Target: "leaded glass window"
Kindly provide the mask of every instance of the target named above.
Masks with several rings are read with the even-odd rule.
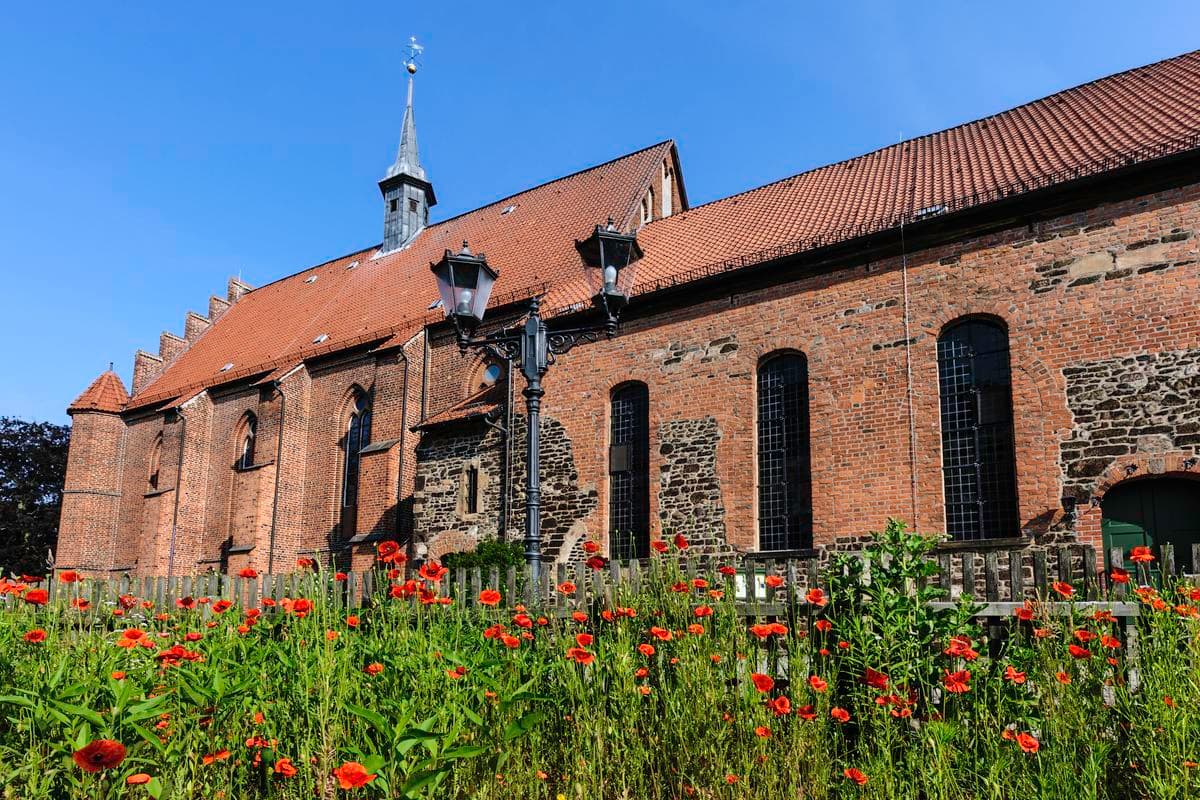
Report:
[[[773,357],[763,362],[758,371],[757,423],[758,475],[758,522],[760,550],[767,551],[811,548],[813,527],[809,419],[808,376],[806,359],[802,354],[791,353]]]
[[[355,397],[344,440],[344,466],[342,504],[346,507],[357,505],[358,495],[361,450],[370,443],[371,411],[369,399],[365,393],[359,392]]]
[[[641,559],[649,556],[649,479],[648,389],[644,384],[635,383],[621,387],[612,394],[609,464],[610,491],[609,508],[609,536],[611,558],[618,560]]]
[[[994,321],[971,318],[948,327],[938,340],[938,357],[943,474],[947,532],[955,541],[1013,537],[1019,534],[1009,342],[1006,330]]]

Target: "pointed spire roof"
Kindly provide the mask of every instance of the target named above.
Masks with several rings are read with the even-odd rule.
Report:
[[[400,143],[396,159],[386,172],[385,180],[400,175],[408,175],[426,182],[426,173],[420,164],[413,106],[413,94],[415,66],[411,61],[408,67],[410,75],[408,81],[406,110],[403,118]]]
[[[118,413],[122,411],[129,400],[129,396],[119,376],[110,368],[97,377],[88,387],[68,408],[68,413],[74,413],[80,411],[97,411],[113,413]]]

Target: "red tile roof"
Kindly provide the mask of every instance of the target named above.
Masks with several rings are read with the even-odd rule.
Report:
[[[88,387],[68,408],[68,413],[74,413],[80,411],[99,411],[116,413],[122,411],[129,400],[129,396],[119,376],[110,369],[105,371],[92,382]]]
[[[483,417],[503,407],[506,391],[504,382],[500,382],[484,388],[460,402],[443,411],[428,418],[414,428],[422,430],[454,422]]]
[[[658,180],[662,160],[673,157],[673,142],[667,141],[523,192],[426,228],[407,248],[376,258],[377,246],[363,249],[253,290],[231,307],[154,381],[134,397],[131,406],[158,403],[201,388],[293,366],[312,355],[385,339],[408,339],[426,323],[441,318],[443,312],[429,309],[438,294],[429,267],[448,248],[457,250],[465,239],[500,272],[493,301],[514,293],[529,294],[530,287],[559,283],[582,272],[582,264],[574,243],[610,216],[628,226],[652,180]],[[219,372],[229,362],[233,368]]]
[[[1132,163],[1200,147],[1200,50],[1088,83],[986,118],[901,143],[688,210],[645,226],[638,235],[646,256],[637,265],[635,293],[642,293],[886,229],[920,218],[919,212],[941,205],[952,211]],[[584,298],[582,286],[564,287],[545,301],[548,308],[559,309]]]

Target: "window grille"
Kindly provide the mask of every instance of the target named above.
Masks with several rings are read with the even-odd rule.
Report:
[[[947,532],[955,541],[1011,537],[1019,534],[1009,345],[1006,331],[998,324],[984,320],[966,320],[947,329],[938,340],[938,358],[943,469]]]
[[[789,354],[772,358],[761,365],[758,372],[758,508],[759,548],[764,551],[811,548],[813,523],[807,363],[801,354]]]
[[[649,557],[649,479],[648,388],[643,384],[630,384],[613,393],[611,405],[611,427],[609,465],[610,488],[609,511],[610,557],[617,560],[641,559]]]
[[[354,407],[348,422],[347,432],[344,438],[344,468],[342,501],[343,507],[357,506],[358,494],[361,450],[370,443],[371,411],[369,400],[365,394],[359,393],[355,399]]]

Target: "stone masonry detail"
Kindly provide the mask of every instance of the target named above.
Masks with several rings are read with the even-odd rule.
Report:
[[[663,459],[659,492],[659,510],[664,534],[682,533],[696,549],[703,552],[729,552],[725,531],[725,513],[720,482],[716,472],[717,445],[721,435],[716,419],[710,416],[699,419],[667,421],[661,425],[659,452]]]
[[[1074,428],[1061,449],[1067,492],[1082,497],[1089,495],[1095,481],[1116,458],[1136,453],[1159,454],[1174,450],[1200,451],[1200,349],[1146,354],[1089,362],[1065,368],[1063,373],[1067,380],[1067,399],[1074,418]]]

